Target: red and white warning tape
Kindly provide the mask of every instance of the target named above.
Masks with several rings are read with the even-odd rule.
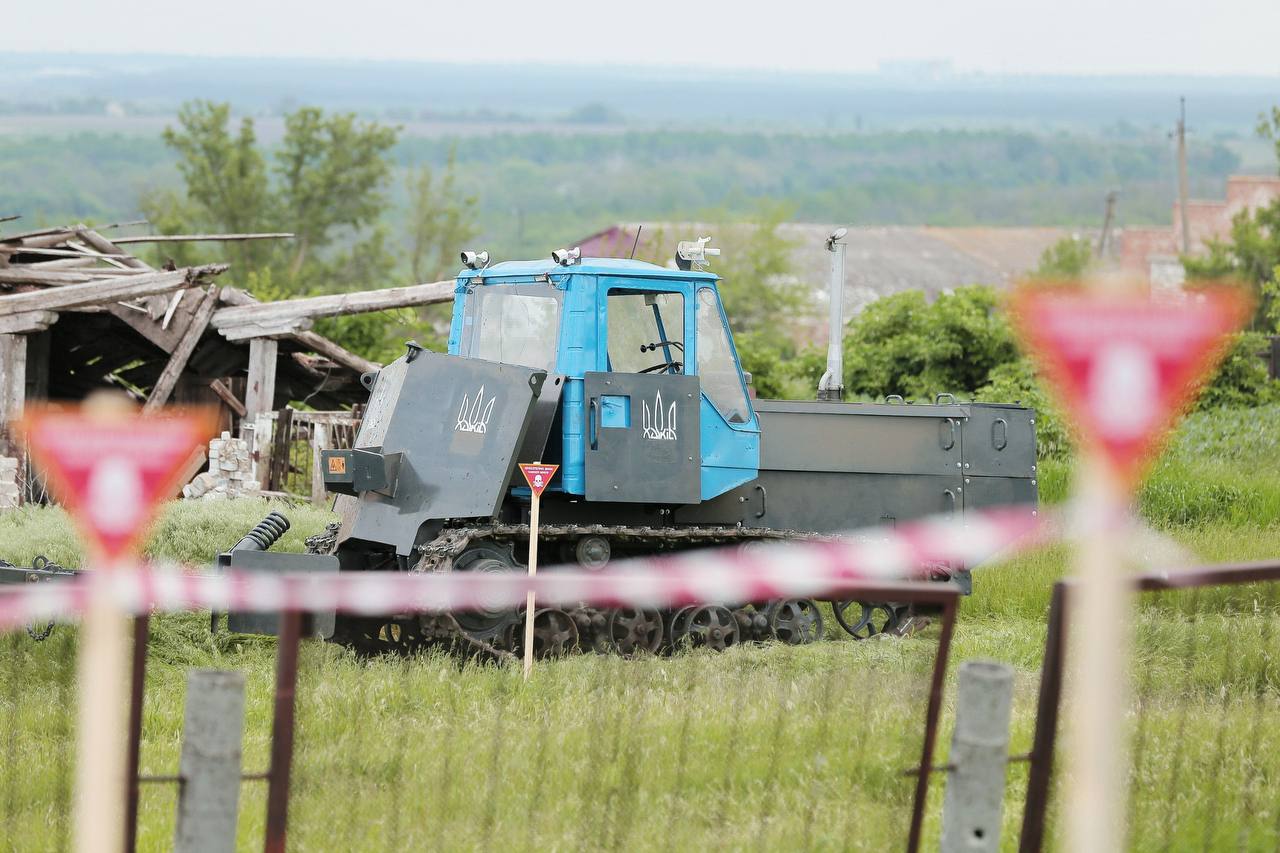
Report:
[[[789,543],[695,551],[667,557],[620,561],[603,572],[551,568],[533,578],[521,573],[441,573],[367,572],[278,574],[231,572],[215,575],[185,573],[179,568],[83,574],[71,580],[34,583],[0,590],[0,630],[76,616],[85,610],[93,586],[99,584],[126,613],[204,609],[266,612],[292,610],[376,614],[520,607],[531,590],[540,606],[568,606],[584,603],[610,607],[668,608],[697,603],[743,603],[781,598],[847,597],[861,584],[926,578],[942,563],[972,566],[1040,539],[1045,526],[1024,507],[968,515],[964,520],[928,520],[895,528],[866,530],[839,541]]]

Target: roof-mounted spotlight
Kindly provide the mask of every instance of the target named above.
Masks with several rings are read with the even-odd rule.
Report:
[[[829,251],[835,251],[835,245],[841,241],[847,234],[849,230],[845,227],[839,227],[826,238],[826,249]]]
[[[470,251],[464,251],[460,253],[462,262],[467,268],[474,270],[481,270],[486,268],[490,262],[490,257],[487,251],[476,252]]]
[[[706,269],[709,257],[717,257],[721,255],[721,249],[707,247],[712,237],[706,236],[694,241],[682,241],[677,244],[676,262],[679,269],[688,271],[696,267],[700,270]]]
[[[570,266],[580,261],[581,257],[581,250],[579,246],[571,249],[557,249],[552,251],[551,256],[553,261],[561,266]]]

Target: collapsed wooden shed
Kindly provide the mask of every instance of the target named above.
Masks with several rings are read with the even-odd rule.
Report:
[[[345,410],[368,397],[359,376],[380,366],[311,330],[314,318],[451,301],[453,281],[262,303],[244,290],[218,284],[226,264],[156,269],[129,251],[130,244],[165,241],[218,241],[289,238],[287,234],[152,236],[107,237],[100,231],[78,224],[0,236],[0,457],[13,453],[8,428],[29,400],[77,401],[98,388],[122,389],[151,411],[170,402],[216,406],[222,430],[235,432],[258,416],[294,403],[315,410]]]

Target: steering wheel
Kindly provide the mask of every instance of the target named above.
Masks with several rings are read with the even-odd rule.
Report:
[[[683,367],[683,363],[679,361],[671,361],[655,364],[638,372],[644,374],[662,370],[672,369],[676,372],[680,372]]]

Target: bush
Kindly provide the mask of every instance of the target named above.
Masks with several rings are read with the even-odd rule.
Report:
[[[1207,383],[1197,403],[1197,409],[1202,410],[1224,407],[1253,407],[1280,401],[1280,383],[1270,378],[1263,356],[1269,345],[1268,337],[1258,332],[1242,332],[1235,336],[1230,350],[1215,374]]]
[[[1000,308],[1000,297],[993,287],[975,285],[960,288],[929,303],[921,291],[906,291],[875,301],[851,323],[845,339],[845,385],[851,395],[885,396],[891,394],[929,397],[942,392],[968,394],[989,382],[991,372],[1000,365],[1016,360],[1018,353],[1012,331]]]

